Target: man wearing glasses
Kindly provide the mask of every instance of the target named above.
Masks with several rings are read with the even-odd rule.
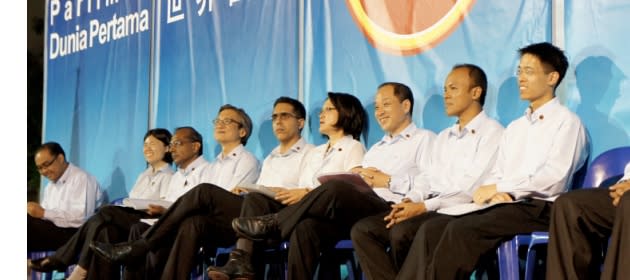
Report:
[[[41,204],[36,202],[27,202],[27,248],[29,252],[54,250],[61,246],[73,235],[76,230],[94,211],[100,204],[102,197],[100,186],[94,177],[78,167],[66,161],[65,151],[57,142],[49,142],[44,144],[36,151],[35,162],[40,174],[49,180],[44,192]]]
[[[161,210],[162,215],[151,228],[146,231],[146,226],[139,226],[131,231],[130,241],[114,245],[106,243],[95,242],[90,246],[95,252],[111,262],[127,264],[125,271],[125,279],[186,279],[195,263],[197,251],[202,246],[211,251],[218,246],[226,247],[233,244],[235,239],[234,234],[229,225],[230,219],[239,216],[242,197],[230,192],[234,187],[242,184],[255,182],[259,173],[258,159],[244,148],[252,130],[252,122],[244,110],[228,104],[221,107],[217,116],[212,122],[214,126],[214,137],[221,147],[221,151],[205,172],[201,180],[190,181],[184,170],[182,178],[179,171],[172,176],[170,192],[181,193],[170,208]],[[177,131],[171,141],[171,151],[175,160],[178,153],[191,149],[190,140],[179,136]],[[189,172],[196,172],[193,163]],[[180,181],[173,186],[173,180]]]

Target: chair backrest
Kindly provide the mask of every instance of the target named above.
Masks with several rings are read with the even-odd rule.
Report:
[[[612,149],[605,152],[596,157],[588,167],[583,183],[583,188],[600,187],[604,182],[611,183],[617,183],[609,180],[614,177],[618,179],[623,176],[625,167],[630,161],[630,146],[625,146]]]

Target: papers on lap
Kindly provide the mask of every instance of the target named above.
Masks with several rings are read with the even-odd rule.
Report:
[[[357,190],[361,192],[373,192],[372,188],[363,180],[360,175],[355,173],[349,172],[341,172],[337,173],[330,173],[324,174],[318,177],[319,183],[323,184],[330,181],[336,181],[334,180],[343,181],[349,183],[356,187]]]
[[[140,221],[149,225],[149,226],[153,226],[158,219],[156,218],[148,218],[144,219],[140,219]]]
[[[481,205],[474,203],[460,204],[444,208],[437,210],[438,213],[447,215],[456,216],[467,214],[485,209],[498,205],[504,204],[508,204],[520,202],[520,200],[516,201],[496,203],[492,204],[485,204]]]
[[[255,192],[263,194],[271,198],[275,198],[275,192],[270,188],[263,185],[244,183],[245,184],[240,184],[238,187],[245,190],[249,192]]]
[[[164,200],[146,199],[142,199],[126,198],[124,199],[123,200],[122,205],[127,207],[131,207],[138,210],[144,210],[148,209],[148,205],[158,205],[167,208],[169,207],[174,203],[169,201]]]

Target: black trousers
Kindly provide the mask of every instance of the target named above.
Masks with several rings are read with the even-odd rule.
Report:
[[[387,229],[384,217],[391,212],[387,211],[374,216],[367,217],[359,221],[352,227],[351,234],[353,245],[363,272],[368,279],[381,279],[385,280],[394,279],[403,264],[418,229],[424,222],[438,215],[434,212],[429,212],[410,218]]]
[[[480,211],[457,217],[453,217],[439,214],[423,223],[418,230],[406,259],[396,279],[468,279],[481,257],[493,250],[502,242],[510,239],[515,235],[548,230],[549,215],[552,203],[540,200],[530,200],[523,202],[499,205]]]
[[[236,240],[236,236],[231,226],[231,221],[239,216],[241,209],[243,198],[212,184],[200,184],[183,195],[161,216],[159,220],[144,233],[142,239],[149,247],[152,252],[157,252],[161,250],[167,250],[169,254],[157,254],[157,256],[149,256],[159,258],[151,263],[165,263],[160,279],[187,279],[194,266],[199,248],[203,246],[209,251],[213,252],[218,247],[227,247],[233,245]],[[147,267],[148,273],[159,269],[163,267]],[[167,255],[166,260],[160,259]]]
[[[98,241],[110,243],[116,243],[127,240],[131,226],[142,218],[150,217],[147,213],[130,208],[114,206],[106,206],[101,208],[81,226],[71,238],[62,246],[57,250],[53,256],[67,265],[75,263],[88,270],[88,279],[115,279],[120,277],[120,266],[112,264],[98,257],[90,250],[89,245],[92,241]]]
[[[27,214],[27,252],[42,251],[50,251],[55,250],[60,247],[71,238],[73,234],[77,231],[77,228],[64,228],[56,226],[53,222],[46,220],[33,217]]]
[[[559,197],[553,205],[548,248],[546,279],[595,279],[600,278],[600,265],[602,261],[601,251],[608,241],[608,237],[612,235],[604,266],[604,272],[600,279],[619,279],[630,275],[630,242],[630,217],[630,195],[627,191],[622,197],[619,204],[616,208],[612,203],[608,188],[582,189],[570,192]]]
[[[332,250],[333,246],[340,240],[349,237],[352,225],[361,218],[386,211],[390,208],[389,204],[373,192],[359,192],[353,185],[339,181],[332,181],[322,185],[310,192],[298,203],[286,207],[277,213],[282,239],[289,239],[291,244],[289,248],[288,259],[289,270],[288,279],[312,279],[321,254]]]

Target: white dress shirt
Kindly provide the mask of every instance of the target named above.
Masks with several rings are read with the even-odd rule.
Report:
[[[69,162],[68,166],[60,178],[55,182],[50,181],[47,185],[45,189],[43,198],[40,205],[45,209],[43,218],[52,222],[57,226],[66,228],[71,227],[75,228],[81,226],[85,220],[91,216],[94,212],[95,208],[99,207],[102,201],[102,192],[99,184],[93,176]]]
[[[495,120],[487,116],[484,111],[482,111],[460,130],[459,123],[441,131],[436,139],[432,153],[429,177],[430,191],[435,197],[424,201],[427,211],[434,211],[438,209],[472,201],[472,191],[487,179],[494,165],[499,145],[504,128]]]
[[[309,151],[305,159],[302,163],[299,181],[299,187],[306,187],[311,188],[319,186],[320,184],[317,178],[321,175],[328,173],[349,171],[353,168],[361,165],[365,151],[364,145],[360,142],[354,139],[350,135],[346,135],[337,141],[333,146],[329,148],[329,142],[318,146]]]
[[[301,137],[289,150],[282,154],[279,146],[275,148],[271,152],[265,159],[263,162],[260,176],[257,181],[257,184],[272,187],[296,188],[304,186],[299,186],[300,168],[309,151],[315,147],[311,144],[309,144]]]
[[[497,191],[508,193],[516,199],[531,198],[553,201],[558,196],[570,188],[573,174],[583,165],[588,155],[588,141],[585,130],[579,117],[562,105],[554,98],[533,112],[528,108],[525,115],[510,123],[504,132],[499,149],[496,163],[490,183],[496,183]]]
[[[208,174],[208,179],[203,183],[210,183],[220,187],[228,191],[230,191],[236,186],[242,183],[253,183],[257,180],[259,173],[259,162],[253,154],[246,150],[243,145],[239,145],[231,151],[225,157],[222,152],[216,157],[215,161],[211,163],[210,171]]]
[[[179,197],[194,187],[201,183],[205,183],[209,182],[210,164],[201,156],[200,156],[189,164],[185,169],[179,168],[172,176],[168,188],[163,189],[160,196],[164,200],[172,202],[176,201]]]
[[[166,164],[159,169],[155,172],[153,172],[153,167],[150,166],[138,176],[134,186],[130,192],[129,195],[130,198],[139,199],[161,199],[160,194],[162,193],[162,189],[167,189],[169,185],[171,177],[174,172],[170,165]]]
[[[422,201],[429,192],[428,177],[428,173],[430,165],[430,156],[433,143],[435,139],[435,134],[430,131],[416,127],[412,122],[399,134],[395,136],[386,135],[378,142],[373,145],[366,154],[361,165],[364,168],[373,167],[392,177],[388,188],[374,188],[373,190],[381,197],[387,201],[398,203],[405,197],[408,197],[414,201]]]

